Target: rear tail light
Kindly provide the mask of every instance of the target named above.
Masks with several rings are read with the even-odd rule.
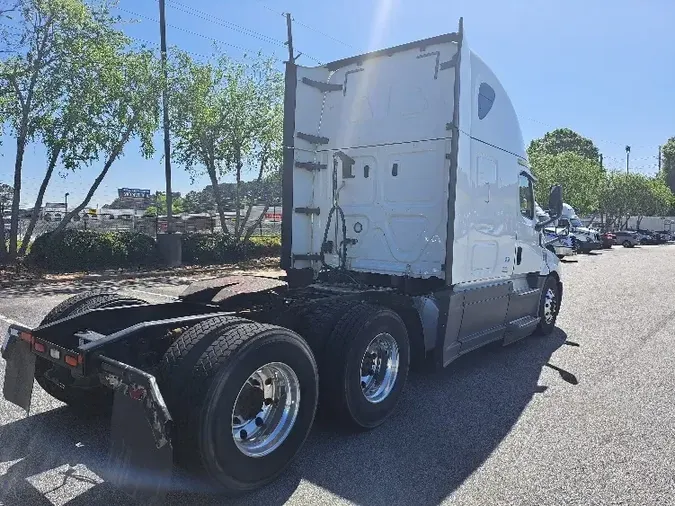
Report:
[[[24,341],[32,344],[33,340],[33,336],[29,332],[21,331],[19,334],[19,338]]]
[[[66,355],[64,358],[66,364],[72,367],[77,367],[78,363],[78,358],[70,355]]]
[[[44,353],[45,351],[45,347],[42,343],[36,342],[34,342],[34,350],[40,353]]]

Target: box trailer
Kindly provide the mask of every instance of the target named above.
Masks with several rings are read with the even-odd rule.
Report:
[[[198,471],[225,493],[235,494],[258,488],[278,477],[302,447],[320,407],[334,422],[359,430],[376,428],[393,412],[405,386],[409,368],[420,363],[441,369],[462,354],[494,341],[510,343],[536,332],[545,335],[553,332],[563,293],[559,260],[544,245],[542,232],[550,221],[539,222],[535,214],[534,187],[517,115],[505,90],[489,67],[468,47],[460,19],[458,31],[313,67],[286,63],[284,121],[282,256],[283,278],[233,276],[194,283],[174,303],[152,304],[108,290],[78,294],[55,307],[35,329],[12,324],[1,349],[6,363],[4,397],[28,410],[34,380],[51,395],[78,410],[111,412],[111,464],[107,478],[133,494],[160,497],[175,464]],[[562,189],[554,186],[548,204],[551,222],[562,213]]]

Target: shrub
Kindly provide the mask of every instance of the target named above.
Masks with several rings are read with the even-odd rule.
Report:
[[[208,234],[195,233],[182,235],[182,257],[183,263],[204,265],[215,264],[232,263],[242,259],[269,256],[279,256],[281,243],[279,237],[251,237],[248,244],[234,244],[228,237],[221,233]]]
[[[246,250],[248,256],[259,257],[266,257],[279,256],[281,252],[281,236],[252,236],[249,240],[250,244],[247,245]]]
[[[53,271],[71,271],[151,265],[157,261],[156,244],[154,239],[145,235],[127,232],[109,232],[103,233],[87,230],[66,229],[61,235],[55,237],[51,232],[43,234],[36,238],[26,259],[29,265]]]

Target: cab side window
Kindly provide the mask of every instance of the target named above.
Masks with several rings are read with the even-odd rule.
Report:
[[[520,207],[520,211],[523,217],[530,219],[534,219],[534,202],[533,187],[531,179],[521,173],[519,177],[519,187]]]

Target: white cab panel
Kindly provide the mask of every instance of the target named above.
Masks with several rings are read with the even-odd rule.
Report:
[[[513,275],[516,258],[516,237],[520,216],[518,190],[518,175],[523,168],[518,162],[519,157],[525,159],[521,133],[516,115],[508,96],[496,77],[483,61],[470,51],[466,58],[471,62],[466,76],[462,75],[461,99],[463,106],[460,124],[464,131],[460,139],[460,144],[455,212],[453,268],[453,284],[465,285],[508,279]]]

